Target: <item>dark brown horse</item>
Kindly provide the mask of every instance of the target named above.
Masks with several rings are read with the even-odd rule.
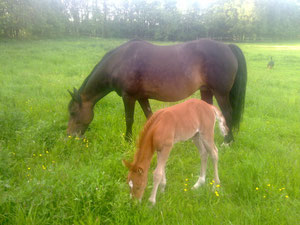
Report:
[[[181,100],[193,94],[195,91],[200,90],[202,99],[212,105],[214,95],[226,120],[228,126],[230,130],[229,134],[225,138],[225,142],[230,142],[233,138],[232,131],[235,127],[238,130],[244,106],[247,77],[246,61],[240,48],[232,44],[226,44],[206,39],[199,40],[170,46],[157,46],[147,42],[139,40],[132,40],[120,46],[106,54],[85,80],[79,90],[74,89],[73,93],[70,92],[72,99],[69,104],[69,109],[70,117],[67,130],[68,134],[72,134],[82,135],[86,130],[93,118],[93,109],[95,104],[102,98],[112,91],[116,91],[118,95],[122,97],[124,103],[126,120],[126,139],[130,138],[132,133],[132,126],[134,119],[134,110],[136,99],[141,106],[146,117],[149,118],[152,114],[148,99],[153,99],[170,102]]]

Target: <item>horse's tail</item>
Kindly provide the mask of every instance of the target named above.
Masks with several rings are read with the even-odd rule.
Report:
[[[233,44],[229,44],[229,46],[231,50],[235,56],[238,62],[238,68],[235,80],[232,88],[230,92],[230,102],[232,109],[232,122],[231,127],[234,129],[238,130],[239,128],[240,121],[241,121],[244,108],[246,90],[247,76],[247,69],[245,57],[241,49],[237,46]]]
[[[226,121],[221,111],[216,107],[212,105],[211,105],[215,113],[216,118],[219,124],[219,127],[221,132],[224,138],[227,134],[228,136],[229,129],[226,124]]]

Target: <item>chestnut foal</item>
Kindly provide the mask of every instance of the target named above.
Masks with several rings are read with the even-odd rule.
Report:
[[[137,151],[131,164],[123,159],[123,164],[129,168],[128,181],[131,190],[130,195],[137,199],[141,200],[147,183],[148,172],[153,155],[156,149],[157,155],[157,166],[153,174],[153,189],[149,201],[155,204],[156,200],[156,192],[160,183],[163,192],[166,184],[165,167],[168,157],[173,146],[177,142],[187,140],[191,138],[199,150],[201,158],[201,167],[200,176],[193,188],[196,189],[205,182],[207,159],[209,154],[211,155],[214,168],[214,179],[217,184],[220,182],[218,174],[217,161],[218,163],[218,150],[214,142],[214,129],[216,118],[219,122],[219,127],[224,137],[229,131],[222,113],[216,107],[198,99],[191,99],[184,102],[158,111],[152,115],[145,125],[143,131],[141,132]]]

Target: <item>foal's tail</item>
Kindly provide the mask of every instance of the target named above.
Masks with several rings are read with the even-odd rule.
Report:
[[[229,129],[226,124],[226,121],[222,113],[219,109],[212,105],[212,107],[215,113],[217,121],[218,121],[220,130],[222,134],[224,137],[228,134],[229,130]]]
[[[239,129],[240,120],[241,121],[244,108],[245,96],[246,92],[247,74],[247,70],[246,61],[243,53],[239,47],[233,44],[229,44],[229,46],[231,50],[235,56],[238,62],[238,68],[235,80],[232,88],[230,92],[230,102],[232,109],[232,125],[231,123],[232,128],[233,128],[237,130]]]

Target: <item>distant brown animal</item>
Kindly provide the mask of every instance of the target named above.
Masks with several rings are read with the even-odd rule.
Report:
[[[173,146],[176,142],[183,141],[192,138],[200,153],[201,159],[201,169],[200,176],[193,188],[197,188],[205,182],[208,153],[212,158],[214,169],[214,179],[216,184],[220,183],[217,166],[218,160],[218,150],[214,142],[214,129],[216,118],[219,122],[219,126],[224,137],[229,131],[222,113],[216,107],[198,99],[191,99],[182,103],[157,111],[146,123],[143,130],[140,135],[139,144],[132,163],[123,160],[123,163],[129,168],[128,183],[130,187],[130,192],[133,197],[141,200],[147,183],[148,172],[153,155],[156,150],[157,154],[157,166],[154,172],[153,181],[153,188],[150,200],[154,205],[156,201],[156,195],[159,184],[162,184],[162,190],[164,190],[166,183],[165,167],[168,157]]]
[[[134,114],[135,102],[138,101],[141,106],[146,117],[149,118],[152,114],[148,99],[155,99],[161,101],[171,102],[181,100],[193,94],[195,91],[200,90],[202,100],[212,104],[214,95],[226,120],[228,126],[230,130],[225,139],[226,143],[233,140],[232,130],[239,127],[244,107],[247,77],[247,71],[245,58],[240,48],[233,44],[226,44],[206,39],[198,40],[175,45],[165,46],[159,46],[140,40],[132,40],[107,53],[84,81],[79,90],[74,89],[71,93],[72,98],[69,104],[69,120],[67,132],[70,135],[82,135],[86,130],[93,119],[94,114],[93,110],[96,103],[112,91],[115,91],[118,95],[122,97],[125,109],[126,125],[126,139],[130,139],[132,132],[132,126],[134,119]]]
[[[268,69],[272,69],[274,66],[274,61],[273,61],[271,56],[269,63],[268,61],[267,67]]]

